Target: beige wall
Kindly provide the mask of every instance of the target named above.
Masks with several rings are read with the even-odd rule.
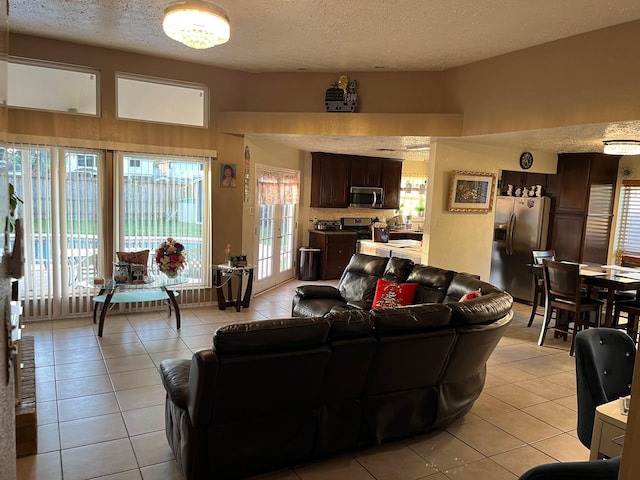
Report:
[[[514,148],[500,148],[457,140],[441,140],[432,145],[430,153],[429,187],[427,197],[427,206],[431,208],[425,212],[422,262],[439,267],[482,275],[482,279],[488,281],[490,271],[494,214],[493,210],[488,213],[473,213],[451,212],[447,211],[451,172],[457,170],[493,173],[498,178],[500,170],[519,170],[518,164],[521,150]],[[557,159],[555,154],[534,151],[534,167],[529,171],[543,173],[556,173]]]
[[[250,188],[249,201],[243,204],[243,225],[242,250],[249,255],[248,259],[250,263],[255,263],[257,258],[257,238],[256,223],[258,214],[257,210],[255,185],[257,177],[257,166],[274,167],[300,171],[301,184],[300,195],[298,233],[298,243],[299,245],[304,225],[303,219],[308,211],[308,201],[304,202],[304,198],[308,198],[308,185],[303,180],[308,173],[305,168],[305,161],[308,154],[292,148],[266,140],[253,137],[245,137],[244,145],[250,149]]]

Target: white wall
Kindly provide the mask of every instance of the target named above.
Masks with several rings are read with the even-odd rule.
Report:
[[[488,281],[490,270],[494,216],[493,207],[490,213],[464,213],[447,211],[451,172],[457,170],[493,173],[498,177],[500,170],[520,170],[519,157],[524,149],[497,147],[457,140],[441,140],[431,146],[430,157],[429,184],[427,196],[427,210],[425,214],[425,231],[423,241],[422,263],[458,271],[463,271],[480,275],[482,279]],[[540,173],[556,173],[557,165],[557,158],[556,154],[533,151],[534,165],[530,171]]]

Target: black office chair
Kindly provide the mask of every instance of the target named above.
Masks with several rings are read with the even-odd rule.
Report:
[[[519,480],[617,480],[619,472],[621,457],[620,456],[610,459],[591,461],[553,463],[536,466],[529,470],[519,477]]]
[[[636,351],[634,341],[623,331],[610,328],[590,328],[577,333],[575,348],[578,414],[577,429],[578,437],[585,447],[590,448],[596,407],[600,405],[630,394]]]
[[[544,319],[545,314],[537,313],[538,307],[545,298],[544,279],[541,270],[536,269],[534,268],[533,272],[535,285],[532,310],[527,327],[531,326],[536,315],[541,315]],[[542,265],[542,259],[555,260],[555,250],[532,250],[533,265]]]
[[[583,327],[594,326],[600,326],[603,302],[586,296],[581,288],[580,269],[579,264],[559,262],[543,259],[543,268],[546,298],[545,303],[545,320],[542,326],[538,344],[543,346],[547,330],[551,329],[565,336],[571,333],[571,343],[569,355],[573,355],[576,335]],[[587,316],[591,312],[595,312],[595,323],[591,324]],[[559,322],[560,311],[566,312],[566,321]],[[556,314],[556,320],[554,327],[550,325],[554,310]],[[569,326],[573,321],[573,327]]]

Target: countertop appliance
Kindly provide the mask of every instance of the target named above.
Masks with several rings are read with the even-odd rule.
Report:
[[[533,277],[527,265],[532,262],[532,250],[545,250],[547,246],[547,238],[549,218],[550,201],[549,197],[523,197],[497,196],[494,224],[494,232],[490,276],[490,283],[509,292],[515,298],[529,302],[533,301],[533,292],[534,288]]]
[[[350,186],[350,207],[367,208],[382,208],[384,196],[384,192],[382,188],[378,187]]]

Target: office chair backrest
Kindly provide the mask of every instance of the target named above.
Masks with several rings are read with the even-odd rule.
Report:
[[[590,328],[577,333],[575,346],[578,414],[577,435],[586,448],[590,448],[596,406],[630,394],[636,351],[635,343],[624,331],[611,328]]]

